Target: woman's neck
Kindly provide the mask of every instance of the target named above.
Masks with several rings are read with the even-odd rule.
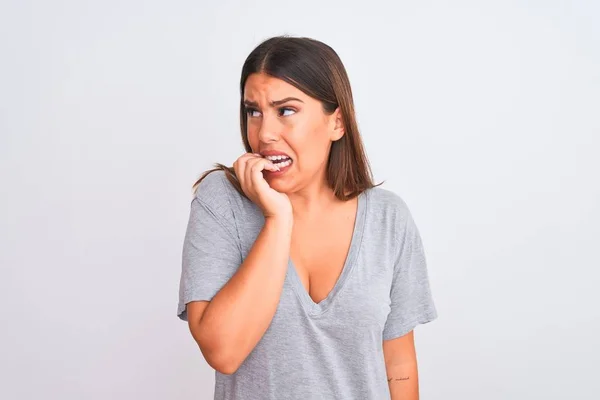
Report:
[[[323,185],[308,187],[297,192],[288,194],[293,208],[294,218],[296,220],[303,220],[312,219],[321,215],[329,211],[334,207],[342,202],[335,195],[332,189],[328,185],[324,184]]]

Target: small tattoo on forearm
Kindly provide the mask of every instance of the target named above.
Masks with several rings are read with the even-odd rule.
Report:
[[[409,377],[404,377],[400,378],[388,378],[388,383],[392,381],[392,380],[399,381],[409,380]]]

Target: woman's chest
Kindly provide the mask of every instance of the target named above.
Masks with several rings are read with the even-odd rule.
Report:
[[[301,238],[293,238],[290,253],[290,260],[303,288],[308,294],[313,302],[318,303],[326,299],[340,279],[344,270],[348,266],[346,262],[350,247],[351,236],[342,232],[332,232],[328,234],[319,233],[312,236],[305,236]]]
[[[373,256],[359,255],[354,261],[354,266],[345,266],[350,268],[340,285],[331,290],[328,296],[320,302],[315,302],[303,286],[291,263],[288,268],[284,285],[276,312],[268,329],[279,337],[287,332],[302,332],[309,336],[317,337],[323,334],[333,339],[351,341],[365,336],[380,337],[391,309],[390,292],[393,275],[393,268],[385,258],[377,255]]]

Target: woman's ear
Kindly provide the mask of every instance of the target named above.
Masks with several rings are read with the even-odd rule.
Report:
[[[331,131],[331,135],[330,139],[333,141],[336,141],[342,138],[345,132],[343,120],[341,111],[338,106],[331,117],[333,126]]]

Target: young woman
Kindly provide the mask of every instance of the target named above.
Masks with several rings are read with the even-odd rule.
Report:
[[[321,399],[418,399],[418,374],[413,329],[438,317],[431,294],[423,248],[419,233],[405,202],[399,196],[374,184],[356,123],[352,94],[345,68],[335,51],[323,43],[309,38],[275,37],[260,44],[247,58],[242,68],[240,109],[241,135],[246,151],[230,168],[220,164],[197,181],[184,243],[178,316],[187,323],[207,362],[216,370],[215,399]]]

